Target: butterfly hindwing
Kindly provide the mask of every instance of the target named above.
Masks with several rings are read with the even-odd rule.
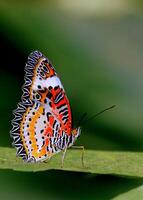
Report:
[[[41,52],[35,51],[29,55],[27,63],[25,69],[25,82],[22,88],[23,94],[21,99],[21,103],[19,103],[17,108],[14,112],[15,117],[12,121],[13,129],[12,127],[11,134],[13,141],[14,145],[17,149],[17,155],[21,157],[28,162],[35,162],[44,160],[48,158],[62,150],[72,145],[79,133],[79,132],[76,128],[72,135],[72,125],[71,112],[69,102],[62,84],[53,66],[45,56]]]

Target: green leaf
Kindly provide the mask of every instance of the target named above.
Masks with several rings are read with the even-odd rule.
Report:
[[[64,166],[65,167],[61,168],[61,155],[60,153],[54,156],[49,160],[47,162],[37,163],[32,164],[23,162],[21,158],[17,158],[15,155],[15,149],[2,147],[0,149],[0,169],[11,169],[21,171],[43,171],[52,169],[61,170],[92,173],[99,174],[111,174],[123,176],[139,177],[143,177],[143,153],[123,152],[98,151],[90,150],[85,150],[84,155],[84,166],[82,166],[81,157],[81,150],[68,150],[64,161]]]
[[[129,191],[119,195],[116,197],[111,200],[133,200],[137,199],[138,200],[142,200],[143,198],[143,184],[142,186],[135,188],[131,190],[129,190]]]

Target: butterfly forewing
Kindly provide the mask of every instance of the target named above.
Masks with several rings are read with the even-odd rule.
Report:
[[[45,56],[41,52],[35,51],[29,55],[27,63],[25,69],[25,82],[22,88],[23,94],[20,102],[17,108],[14,112],[15,117],[12,121],[13,127],[11,131],[11,135],[13,139],[13,143],[17,150],[17,155],[21,157],[28,162],[35,162],[44,160],[48,158],[71,145],[75,139],[76,133],[72,136],[72,127],[71,112],[69,102],[63,87],[59,78],[53,66]]]

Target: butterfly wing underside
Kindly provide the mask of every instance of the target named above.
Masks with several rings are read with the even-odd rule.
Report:
[[[13,143],[17,150],[17,155],[22,157],[25,161],[29,162],[33,162],[42,161],[48,158],[69,146],[73,143],[72,128],[71,110],[68,99],[65,93],[64,89],[58,76],[53,66],[49,61],[41,52],[35,51],[29,55],[27,63],[25,69],[25,83],[23,86],[23,94],[20,102],[14,112],[15,117],[12,121],[13,127],[11,131],[11,135],[13,139]]]

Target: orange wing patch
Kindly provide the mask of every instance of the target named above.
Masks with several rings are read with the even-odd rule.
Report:
[[[21,100],[17,108],[14,112],[15,117],[12,121],[13,126],[11,131],[11,135],[13,139],[13,143],[17,150],[17,155],[23,158],[27,162],[35,162],[42,161],[61,151],[68,147],[72,146],[79,134],[79,129],[72,129],[72,124],[71,111],[69,101],[65,93],[64,89],[56,72],[53,66],[47,58],[39,51],[35,51],[28,56],[28,61],[25,68],[25,82],[22,89],[23,93]]]

